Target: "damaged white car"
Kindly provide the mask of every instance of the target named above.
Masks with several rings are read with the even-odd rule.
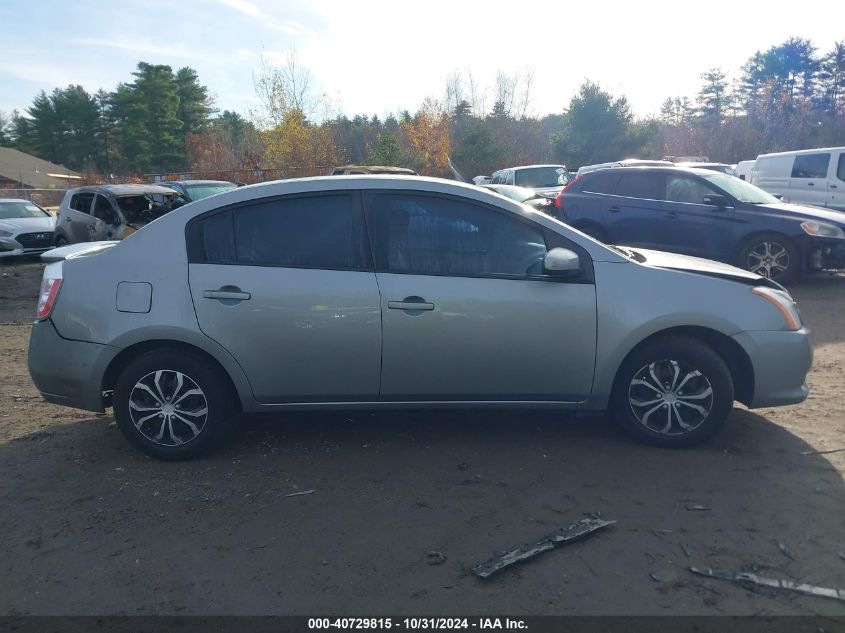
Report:
[[[124,239],[146,224],[187,202],[183,195],[167,187],[152,185],[123,184],[88,186],[69,190],[64,196],[57,215],[55,235],[55,245],[60,246],[81,242]]]

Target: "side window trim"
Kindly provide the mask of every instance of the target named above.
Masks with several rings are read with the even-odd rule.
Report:
[[[350,271],[374,273],[374,264],[362,208],[360,191],[343,189],[326,192],[314,191],[273,196],[246,201],[211,210],[195,217],[188,221],[185,230],[186,247],[189,264],[203,264],[300,269]],[[238,209],[247,208],[253,205],[306,198],[324,197],[328,195],[347,196],[351,202],[353,214],[353,229],[357,235],[356,246],[361,259],[360,266],[350,268],[344,267],[309,266],[305,265],[285,265],[239,261],[236,254],[234,214]],[[203,243],[202,223],[206,219],[228,213],[230,226],[231,253],[235,253],[232,261],[208,261]]]

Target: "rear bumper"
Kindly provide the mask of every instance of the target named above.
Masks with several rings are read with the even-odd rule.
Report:
[[[104,411],[101,388],[103,376],[109,363],[120,350],[108,345],[68,340],[61,338],[50,320],[33,323],[29,347],[28,361],[30,376],[44,399],[55,404],[98,412]]]
[[[750,358],[754,372],[754,390],[750,408],[771,407],[799,403],[807,398],[809,391],[806,381],[806,376],[812,364],[813,352],[809,329],[803,328],[797,331],[753,331],[739,333],[733,337],[745,350]]]

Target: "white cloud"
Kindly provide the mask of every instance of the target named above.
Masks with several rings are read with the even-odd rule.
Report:
[[[281,20],[264,11],[255,4],[246,0],[219,0],[220,3],[249,17],[254,18],[265,26],[287,35],[306,37],[316,37],[315,32],[295,20]]]

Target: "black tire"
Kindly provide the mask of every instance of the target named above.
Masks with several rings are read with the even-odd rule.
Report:
[[[791,240],[782,234],[774,233],[761,233],[753,236],[745,242],[740,250],[737,265],[742,268],[772,279],[780,283],[789,282],[798,278],[802,269],[802,259],[800,250]]]
[[[695,339],[683,337],[667,337],[644,345],[629,356],[618,371],[611,399],[611,412],[624,431],[639,441],[660,447],[679,448],[696,445],[715,435],[723,425],[731,411],[734,399],[734,387],[730,371],[721,357],[710,347]],[[661,390],[646,385],[654,382],[655,375],[661,385]]]
[[[117,424],[124,436],[138,449],[156,458],[164,460],[183,460],[200,456],[218,444],[225,437],[229,421],[235,409],[234,398],[228,383],[217,368],[198,355],[180,350],[163,349],[146,352],[130,362],[119,375],[114,388],[113,407]]]
[[[68,245],[69,243],[67,239],[60,235],[55,237],[55,245],[56,247],[60,247]]]
[[[608,243],[608,237],[606,231],[597,225],[589,224],[576,226],[577,229],[589,236],[603,243]]]

